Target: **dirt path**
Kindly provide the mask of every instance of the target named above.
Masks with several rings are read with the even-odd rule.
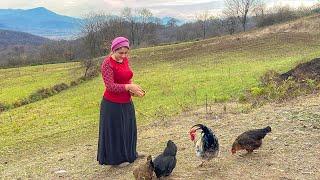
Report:
[[[160,153],[169,139],[173,140],[178,145],[177,165],[169,179],[320,179],[320,95],[312,95],[280,104],[269,104],[245,114],[240,112],[242,107],[234,103],[225,103],[227,111],[223,113],[223,104],[217,104],[211,107],[211,113],[208,117],[203,108],[196,111],[189,112],[173,118],[164,120],[159,120],[148,126],[139,127],[138,150],[148,153],[154,156]],[[98,165],[95,159],[96,151],[96,136],[90,141],[59,149],[50,148],[44,153],[19,160],[5,165],[2,177],[7,178],[37,178],[54,179],[58,178],[67,179],[133,179],[132,171],[138,164],[143,163],[145,159],[137,160],[134,164],[121,169]],[[195,157],[193,145],[188,136],[188,129],[196,123],[202,123],[211,127],[219,138],[221,149],[219,157],[211,161],[201,168],[196,167],[201,161]],[[231,145],[237,135],[248,129],[264,127],[268,125],[272,126],[272,133],[267,135],[263,141],[263,145],[256,153],[242,157],[238,155],[246,152],[231,155],[230,151]]]

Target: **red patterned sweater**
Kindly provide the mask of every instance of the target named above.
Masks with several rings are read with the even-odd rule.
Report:
[[[133,76],[133,73],[129,66],[127,57],[124,59],[122,63],[115,61],[111,56],[107,56],[104,60],[101,66],[101,71],[103,80],[105,85],[104,98],[107,100],[117,103],[127,103],[131,101],[131,96],[129,92],[125,90],[125,84],[130,84]]]

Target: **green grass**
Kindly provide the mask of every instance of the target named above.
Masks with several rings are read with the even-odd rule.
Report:
[[[320,56],[319,36],[307,41],[296,40],[292,36],[289,42],[283,34],[278,37],[268,36],[249,41],[245,40],[236,41],[227,39],[219,44],[214,43],[224,39],[219,38],[203,41],[179,44],[175,45],[140,49],[132,51],[132,66],[135,73],[134,82],[141,85],[147,92],[145,98],[134,98],[137,114],[138,124],[146,124],[156,119],[176,114],[205,103],[206,97],[210,102],[236,99],[245,89],[259,84],[259,77],[270,68],[282,72],[287,71],[299,62],[308,60]],[[104,88],[102,80],[100,76],[90,81],[86,82],[47,99],[5,112],[0,115],[0,158],[14,157],[17,151],[32,154],[33,149],[37,151],[47,146],[63,145],[83,141],[84,138],[95,138],[98,130],[99,112],[99,107]],[[0,101],[10,102],[18,98],[24,97],[39,87],[47,87],[61,81],[69,81],[73,79],[67,75],[74,65],[70,64],[61,64],[61,71],[55,69],[60,65],[51,65],[42,67],[27,67],[18,69],[1,70],[1,75],[3,71],[13,72],[13,76],[0,81],[3,86]],[[26,75],[19,77],[13,77],[17,70]],[[53,69],[44,74],[40,71],[44,67]],[[41,72],[32,74],[36,68]],[[21,87],[29,90],[22,92]],[[310,37],[304,34],[300,37]],[[14,146],[15,152],[11,151]]]
[[[94,122],[91,120],[98,119],[99,102],[101,94],[99,90],[102,92],[102,86],[96,86],[100,84],[98,79],[87,83],[80,84],[78,88],[72,88],[53,97],[45,99],[41,101],[17,108],[1,114],[1,120],[0,133],[3,138],[1,141],[2,147],[9,147],[12,145],[20,145],[16,142],[30,142],[31,144],[36,143],[46,142],[46,138],[59,133],[67,132],[68,135],[81,131],[82,128],[88,128],[92,129],[89,124]],[[22,146],[27,147],[27,144],[21,144]],[[91,89],[97,89],[94,91]]]
[[[59,64],[55,64],[34,66],[18,68],[0,69],[0,102],[8,104],[11,104],[18,100],[26,97],[37,90],[41,88],[47,88],[59,83],[65,82],[65,83],[69,84],[71,80],[77,79],[82,73],[79,67],[79,63],[63,63]]]

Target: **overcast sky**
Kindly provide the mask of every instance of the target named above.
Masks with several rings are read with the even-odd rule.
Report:
[[[152,13],[156,16],[161,17],[168,16],[186,19],[191,19],[197,14],[206,10],[215,15],[220,14],[224,6],[224,0],[179,0],[175,1],[161,0],[0,0],[0,9],[6,9],[10,8],[17,9],[28,9],[38,7],[44,7],[55,12],[59,14],[76,17],[81,17],[87,13],[92,12],[105,12],[109,14],[119,14],[120,10],[125,7],[136,8],[146,8],[150,9]],[[289,5],[295,7],[303,5],[308,6],[313,5],[320,1],[320,0],[266,0],[268,6],[281,5]]]

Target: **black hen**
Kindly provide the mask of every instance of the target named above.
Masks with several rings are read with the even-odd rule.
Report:
[[[176,165],[176,159],[177,147],[174,143],[174,142],[170,140],[167,142],[167,146],[164,151],[164,152],[155,158],[153,162],[154,166],[154,171],[158,179],[159,178],[165,176],[169,176],[175,167]]]
[[[232,147],[231,151],[233,155],[234,153],[235,155],[236,151],[243,150],[247,150],[248,154],[249,153],[253,152],[253,150],[257,149],[261,146],[262,142],[262,140],[266,135],[267,133],[271,132],[271,127],[269,126],[265,127],[267,128],[260,129],[250,130],[243,133],[237,137],[232,146]]]
[[[195,142],[196,154],[197,156],[203,158],[201,159],[209,160],[215,157],[219,154],[219,143],[217,138],[212,130],[206,126],[202,124],[197,124],[192,127],[189,133],[191,138],[191,140]],[[201,136],[195,141],[196,132],[197,130],[201,130]]]

